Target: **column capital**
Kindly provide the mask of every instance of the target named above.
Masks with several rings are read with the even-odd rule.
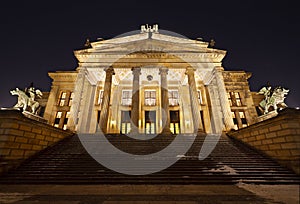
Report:
[[[132,69],[131,70],[133,75],[141,75],[141,68],[139,67],[132,67]]]
[[[221,72],[225,70],[224,69],[222,66],[216,66],[215,68],[214,66],[213,73],[217,72]]]
[[[108,74],[114,75],[115,74],[114,70],[112,66],[110,66],[104,69],[104,71]]]
[[[188,75],[194,74],[194,73],[196,70],[194,67],[190,66],[189,65],[186,69],[186,70],[185,74]]]
[[[167,75],[169,70],[168,68],[162,67],[160,68],[159,69],[159,74],[162,75]]]

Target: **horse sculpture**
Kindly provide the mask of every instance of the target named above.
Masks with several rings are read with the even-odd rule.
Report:
[[[30,107],[31,111],[31,113],[35,114],[39,114],[38,113],[40,106],[40,104],[36,101],[35,100],[35,96],[41,97],[42,96],[42,92],[40,90],[36,90],[32,87],[28,89],[28,91],[30,95],[30,97],[23,91],[18,88],[14,89],[16,90],[12,90],[9,92],[13,95],[17,95],[18,97],[18,101],[14,108],[22,108],[24,112],[25,111]]]
[[[266,114],[269,112],[269,108],[272,107],[273,107],[276,112],[279,107],[279,110],[283,110],[282,109],[287,107],[287,106],[284,102],[285,96],[288,94],[289,90],[281,87],[277,87],[272,91],[270,86],[268,87],[264,87],[257,93],[259,94],[263,94],[265,95],[265,99],[261,101],[259,105],[264,109],[264,114]]]

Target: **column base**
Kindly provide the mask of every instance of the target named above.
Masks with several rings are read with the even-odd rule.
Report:
[[[169,135],[173,135],[173,134],[170,130],[169,128],[164,128],[160,134]]]
[[[197,136],[206,136],[206,134],[204,130],[202,129],[197,129],[197,133],[196,131]]]

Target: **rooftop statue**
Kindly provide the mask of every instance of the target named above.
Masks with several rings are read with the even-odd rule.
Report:
[[[284,88],[280,86],[275,88],[276,89],[272,90],[272,87],[268,85],[269,86],[261,88],[258,94],[264,94],[265,98],[261,101],[259,105],[264,109],[264,114],[267,114],[269,111],[270,107],[273,107],[276,112],[279,107],[279,110],[281,110],[287,107],[287,106],[284,102],[284,100],[289,91],[288,89],[284,89]]]
[[[43,94],[42,93],[40,90],[36,89],[32,86],[30,87],[25,89],[25,91],[23,91],[18,88],[14,89],[16,90],[12,90],[9,92],[13,95],[17,95],[18,97],[18,101],[14,108],[22,108],[24,112],[25,111],[28,111],[32,113],[37,115],[40,107],[40,105],[36,100],[35,102],[36,97],[37,97],[41,98]]]
[[[152,27],[147,24],[146,25],[142,25],[141,28],[141,33],[147,33],[151,32],[158,33],[158,24],[154,24]]]

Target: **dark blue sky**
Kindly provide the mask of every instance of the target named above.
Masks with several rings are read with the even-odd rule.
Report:
[[[184,35],[192,39],[202,37],[206,42],[213,38],[216,42],[216,48],[228,50],[223,64],[226,70],[245,70],[253,73],[250,83],[252,91],[256,91],[269,81],[272,86],[279,85],[291,89],[286,101],[290,107],[300,106],[300,93],[299,89],[300,75],[300,67],[298,63],[300,43],[300,15],[296,5],[288,1],[281,1],[277,4],[273,1],[202,1],[198,0],[192,1],[136,1],[82,1],[78,2],[34,1],[6,1],[0,5],[1,45],[0,107],[13,106],[17,99],[8,92],[16,87],[23,88],[28,87],[32,81],[36,87],[44,91],[50,91],[51,81],[47,74],[49,71],[64,70],[75,70],[77,63],[73,55],[73,50],[82,48],[86,38],[90,38],[92,41],[99,37],[107,39],[126,32],[139,29],[141,24],[151,24],[158,23],[161,29],[168,30]]]

